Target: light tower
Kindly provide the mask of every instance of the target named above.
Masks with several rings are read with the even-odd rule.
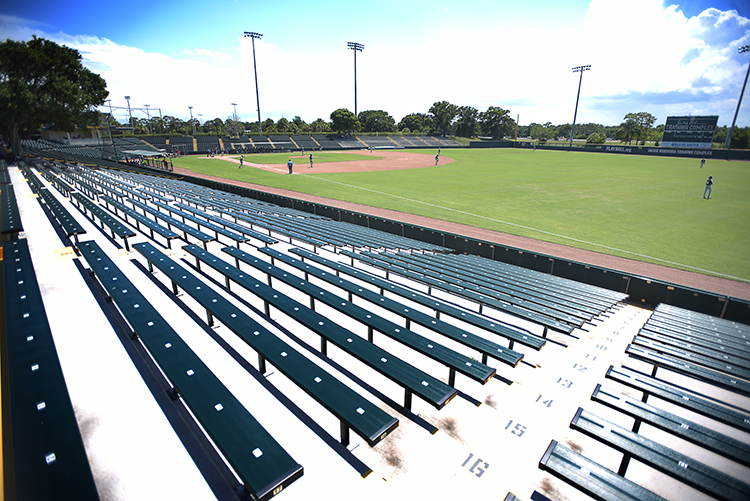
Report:
[[[149,111],[149,106],[151,105],[145,104],[144,105],[145,109],[146,107],[147,118],[148,120],[150,133],[153,134],[152,124],[151,123]]]
[[[579,72],[580,74],[578,90],[574,115],[574,118],[571,130],[570,141],[570,147],[572,147],[573,137],[576,119],[577,115],[577,111],[580,94],[581,85],[583,72],[591,69],[591,65],[585,65],[572,68],[572,72]]]
[[[254,39],[260,39],[264,35],[254,32],[250,32],[244,31],[244,37],[250,37],[252,42],[253,52],[253,59],[255,78],[255,82],[256,98],[258,117],[259,130],[259,134],[262,134],[262,129],[260,108],[259,103],[259,95],[257,75],[257,69],[255,52]]]
[[[193,106],[188,106],[188,107],[190,111],[190,119],[192,127],[192,132],[194,136],[195,134],[195,129],[194,125],[192,112]]]
[[[748,75],[750,75],[750,65],[749,63],[748,68],[741,92],[738,102],[735,114],[729,131],[726,140],[725,146],[728,151],[730,149],[731,139],[738,114],[748,79]],[[750,51],[750,45],[746,45],[739,48],[739,53],[742,53]]]
[[[357,116],[357,77],[356,54],[364,49],[364,45],[360,43],[352,42],[348,42],[347,45],[349,50],[354,50],[354,98],[355,96],[354,105],[354,112],[356,118]]]
[[[234,108],[233,117],[234,123],[233,130],[236,132],[238,128],[237,125],[237,117],[236,108],[237,104],[235,103],[231,103],[231,104]],[[232,130],[230,130],[230,135],[232,134]]]
[[[127,102],[127,105],[129,114],[130,122],[130,126],[133,127],[132,114],[132,112],[130,106],[130,96],[124,96]]]

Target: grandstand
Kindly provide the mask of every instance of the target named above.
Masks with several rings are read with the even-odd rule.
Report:
[[[470,254],[413,237],[420,232],[389,233],[331,216],[333,211],[320,205],[320,211],[279,205],[229,186],[102,162],[95,165],[35,159],[11,167],[0,162],[5,316],[3,394],[14,414],[4,425],[5,464],[16,499],[407,499],[747,499],[750,483],[750,325],[665,304],[633,303],[626,290],[613,290]],[[317,136],[268,136],[275,145],[304,137],[329,150],[419,141],[432,148],[450,145],[443,138],[390,136],[335,138]],[[34,151],[95,158],[55,142],[27,142]],[[117,139],[118,150],[146,147],[138,138]],[[192,137],[170,137],[166,146],[192,146]],[[258,142],[253,136],[223,141],[224,146]],[[196,138],[199,153],[210,143]]]

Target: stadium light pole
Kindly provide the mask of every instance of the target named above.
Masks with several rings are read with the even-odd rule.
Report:
[[[192,112],[193,106],[188,106],[188,107],[190,111],[190,120],[191,122],[193,135],[195,135],[195,129],[194,125]]]
[[[133,127],[132,114],[132,112],[130,106],[130,96],[124,96],[127,102],[128,111],[129,111],[130,122],[130,126]]]
[[[147,118],[148,120],[150,133],[153,134],[152,124],[151,123],[149,111],[149,106],[151,105],[145,104],[144,105],[145,109],[146,107]]]
[[[729,131],[726,140],[725,146],[728,151],[730,148],[731,140],[736,121],[748,79],[748,77],[750,74],[750,65],[749,63],[745,79],[743,85],[738,102],[735,114]],[[746,45],[739,48],[739,53],[742,53],[750,51],[750,45]]]
[[[236,131],[236,127],[237,117],[236,108],[237,104],[236,103],[232,103],[230,104],[234,107],[233,118],[233,119],[235,123],[234,126]],[[231,132],[230,130],[230,134],[231,136]]]
[[[360,43],[352,42],[348,42],[347,45],[349,50],[354,50],[354,111],[355,117],[357,117],[357,81],[356,58],[356,54],[364,49],[364,45]]]
[[[572,68],[573,73],[578,72],[580,73],[578,90],[574,115],[574,119],[572,125],[570,139],[570,146],[572,149],[572,144],[574,135],[574,131],[577,114],[577,110],[579,101],[582,78],[583,72],[591,69],[591,65],[584,65]]]
[[[254,40],[259,39],[264,35],[254,32],[250,32],[244,31],[244,37],[250,37],[251,39],[253,50],[253,60],[255,79],[256,100],[257,106],[258,118],[259,130],[259,134],[263,135],[262,134],[261,116],[259,102],[259,95],[257,75],[257,70]]]

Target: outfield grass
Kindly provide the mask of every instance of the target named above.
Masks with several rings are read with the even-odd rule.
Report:
[[[454,163],[427,168],[356,173],[281,175],[255,169],[240,170],[229,163],[199,161],[195,158],[179,159],[175,164],[199,172],[461,223],[629,258],[746,281],[750,281],[750,164],[708,159],[705,168],[700,168],[700,159],[687,159],[576,152],[539,151],[504,149],[459,149],[445,151],[443,155],[456,159]],[[712,174],[715,181],[712,200],[702,200],[705,179]],[[289,157],[277,154],[284,164]],[[336,153],[322,153],[326,155],[351,155]]]

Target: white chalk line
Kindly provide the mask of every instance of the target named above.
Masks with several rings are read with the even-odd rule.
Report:
[[[458,209],[447,207],[389,193],[340,182],[315,176],[308,176],[314,179],[341,185],[350,188],[358,189],[428,206],[458,213],[532,231],[580,243],[644,258],[705,273],[719,276],[739,281],[750,283],[750,280],[710,270],[704,269],[635,252],[587,241],[564,235],[490,217],[472,213]]]

